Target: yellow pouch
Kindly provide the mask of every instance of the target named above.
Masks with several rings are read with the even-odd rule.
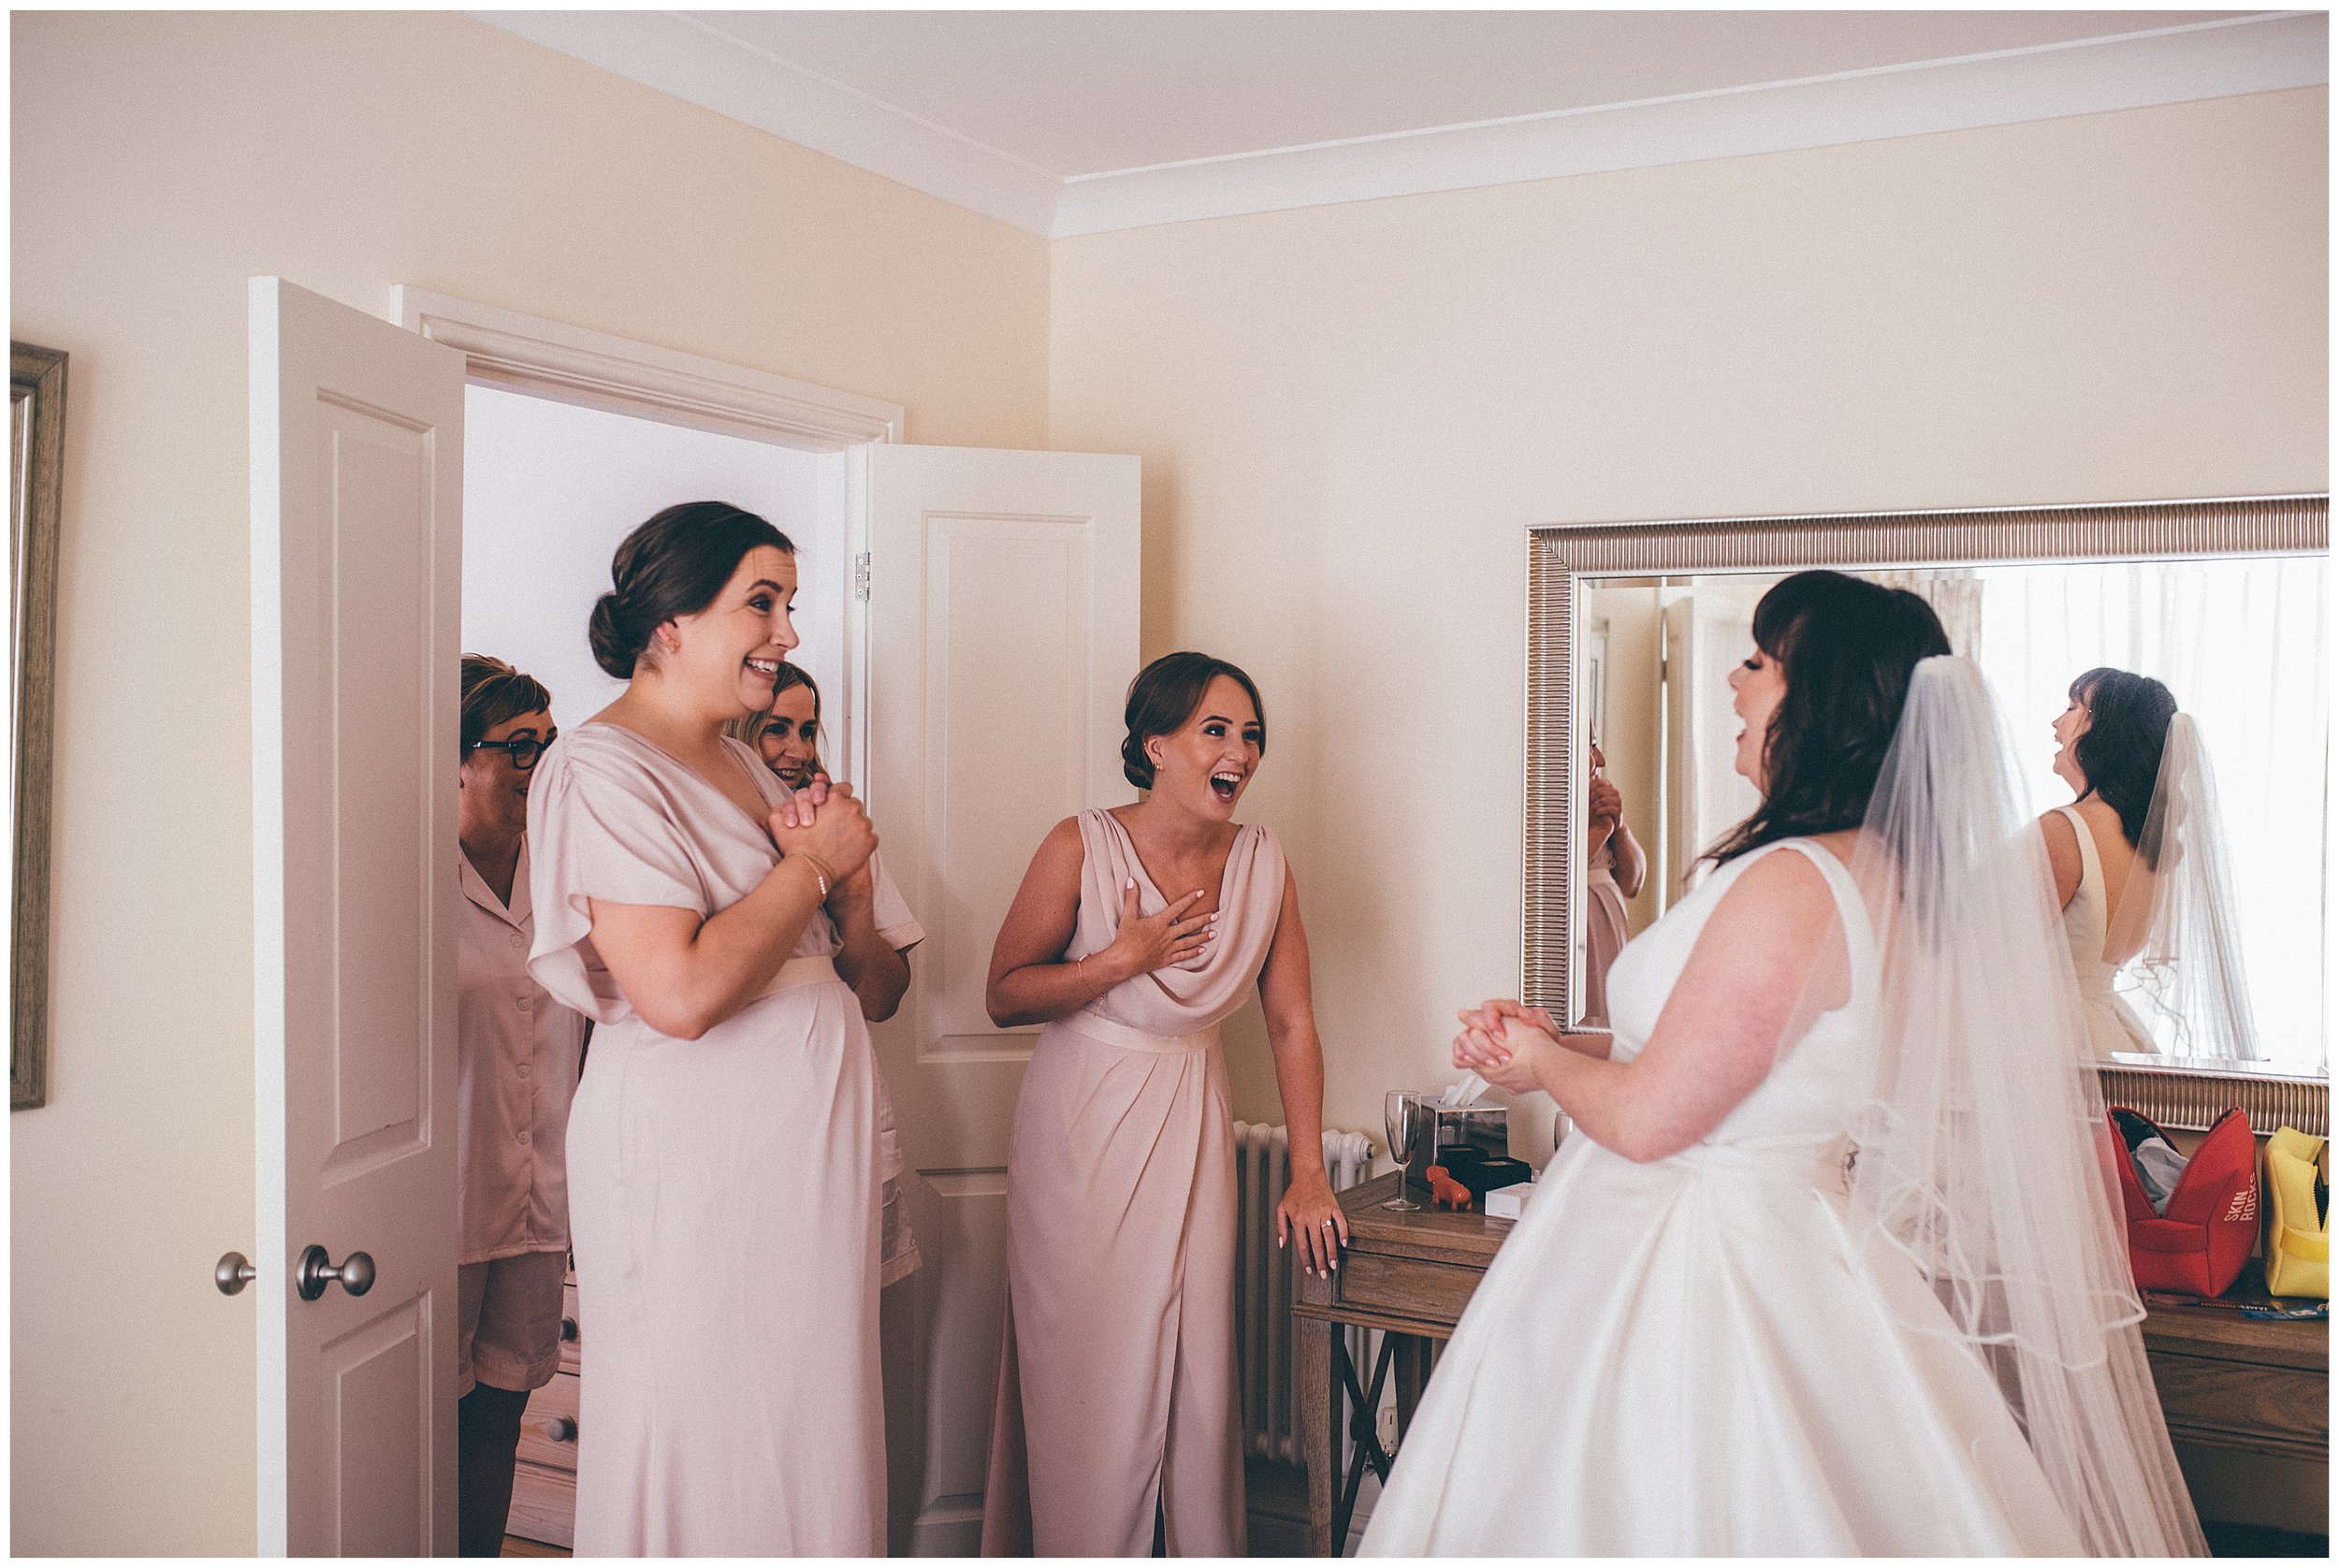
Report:
[[[2265,1177],[2269,1197],[2265,1255],[2268,1289],[2275,1296],[2329,1299],[2329,1232],[2327,1216],[2318,1215],[2314,1190],[2324,1140],[2286,1126],[2278,1128],[2265,1146]]]

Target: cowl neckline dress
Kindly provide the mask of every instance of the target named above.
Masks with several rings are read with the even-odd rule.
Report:
[[[1237,1205],[1231,1110],[1218,1027],[1250,995],[1272,945],[1286,878],[1284,853],[1268,829],[1239,827],[1220,886],[1218,935],[1203,965],[1136,976],[1039,1032],[1017,1100],[1009,1157],[1006,1317],[985,1501],[984,1554],[1149,1556],[1158,1498],[1170,1555],[1242,1556],[1245,1531],[1233,1328],[1233,1279]],[[1120,922],[1126,881],[1136,879],[1141,915],[1156,915],[1169,902],[1142,867],[1127,832],[1109,811],[1089,808],[1077,818],[1084,856],[1080,901],[1068,963],[1110,947]]]
[[[1708,917],[1738,877],[1766,853],[1805,853],[1827,878],[1848,937],[1853,995],[1789,1046],[1767,1076],[1704,1140],[1669,1157],[1636,1164],[1578,1133],[1559,1151],[1463,1314],[1402,1444],[1362,1544],[1365,1555],[1605,1556],[1653,1555],[2078,1555],[2081,1545],[1988,1369],[1956,1339],[1949,1317],[1910,1261],[1861,1246],[1848,1221],[1847,1165],[1854,1119],[1873,1077],[1878,962],[1864,906],[1848,871],[1821,846],[1791,838],[1738,857],[1624,948],[1609,974],[1614,1060],[1628,1061],[1646,1044]]]

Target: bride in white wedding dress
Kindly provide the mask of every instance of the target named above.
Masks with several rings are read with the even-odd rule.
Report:
[[[1741,770],[1764,795],[1761,807],[1713,851],[1717,873],[1622,952],[1609,974],[1612,1035],[1561,1034],[1543,1012],[1497,1002],[1465,1014],[1454,1058],[1513,1092],[1549,1091],[1576,1125],[1460,1322],[1408,1431],[1363,1542],[1367,1555],[2201,1553],[2204,1547],[2154,1399],[2109,1178],[2094,1132],[2102,1125],[2040,840],[2023,816],[1987,695],[1921,599],[1827,572],[1788,577],[1756,609],[1755,653],[1733,677]]]
[[[2073,789],[2074,801],[2040,818],[2095,1057],[2100,1061],[2125,1052],[2222,1064],[2260,1058],[2241,945],[2230,856],[2210,763],[2196,722],[2156,678],[2099,666],[2071,682],[2067,710],[2055,721],[2055,772]]]

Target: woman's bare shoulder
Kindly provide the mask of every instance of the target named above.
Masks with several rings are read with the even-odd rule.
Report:
[[[1086,858],[1086,854],[1080,818],[1076,815],[1063,819],[1053,826],[1034,851],[1026,875],[1077,887]]]
[[[1728,936],[1766,933],[1782,920],[1833,909],[1835,897],[1827,877],[1810,855],[1784,842],[1751,864],[1723,893],[1707,924],[1708,933],[1718,927]],[[1830,847],[1819,840],[1804,840],[1823,853],[1833,852]]]

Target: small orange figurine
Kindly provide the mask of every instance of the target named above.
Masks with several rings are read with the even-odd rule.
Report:
[[[1470,1190],[1454,1180],[1444,1166],[1430,1166],[1425,1173],[1430,1185],[1435,1207],[1459,1212],[1472,1211],[1474,1198]]]

